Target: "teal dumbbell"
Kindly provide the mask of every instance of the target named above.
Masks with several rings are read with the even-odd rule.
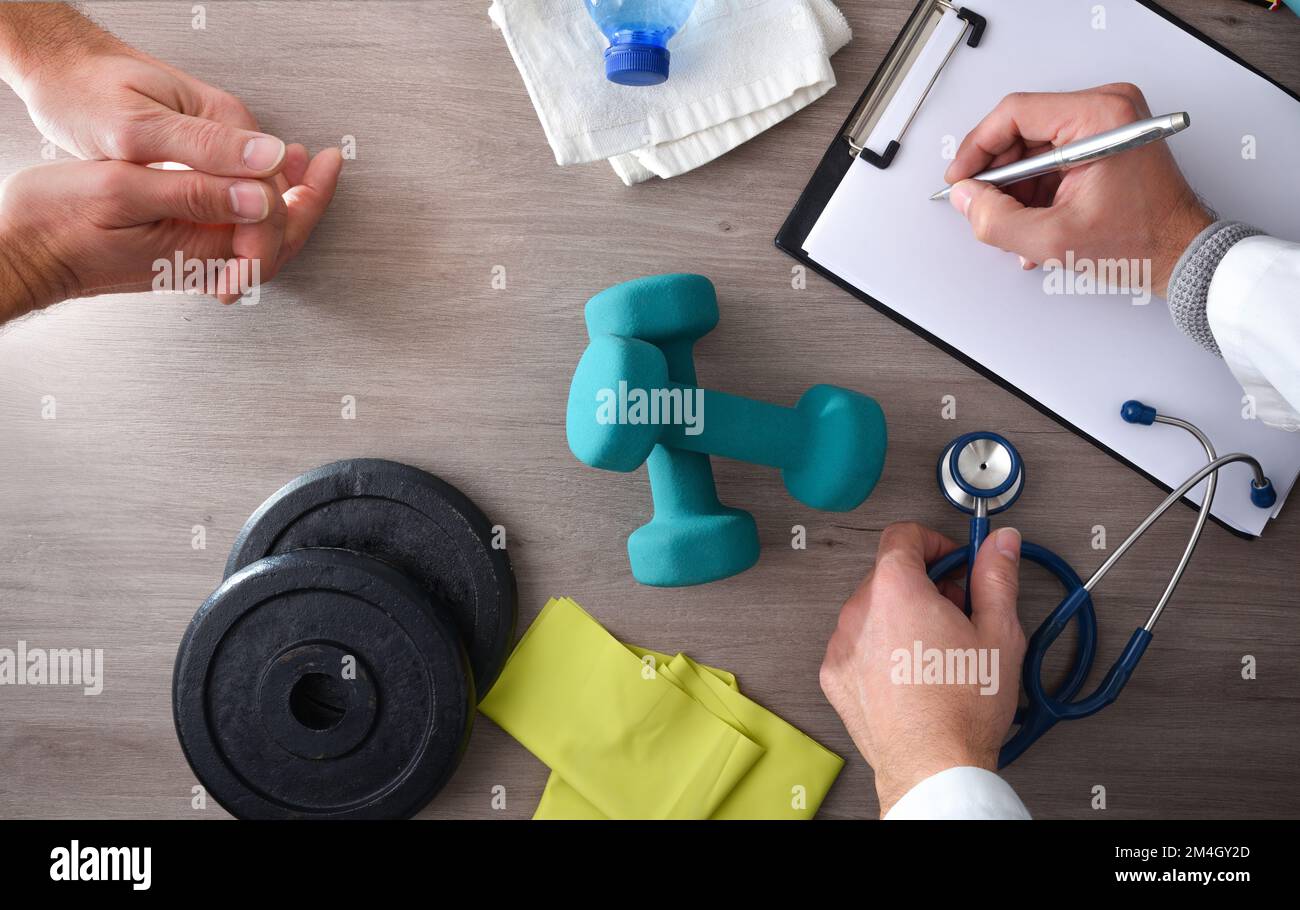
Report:
[[[798,500],[818,509],[845,511],[856,507],[870,494],[881,474],[886,446],[885,418],[874,399],[846,389],[821,384],[808,390],[793,409],[699,388],[690,369],[689,380],[673,367],[672,357],[648,330],[635,335],[616,330],[633,324],[640,329],[658,320],[674,318],[674,308],[645,293],[647,282],[666,283],[677,292],[689,281],[693,292],[717,306],[711,283],[699,276],[665,276],[610,288],[601,319],[592,320],[592,301],[587,310],[592,341],[579,363],[571,386],[567,422],[570,448],[583,463],[608,470],[631,471],[660,452],[713,454],[780,468],[788,491]],[[662,493],[652,472],[652,489],[657,503]],[[702,334],[716,323],[716,314],[711,324],[694,326]]]
[[[580,460],[595,467],[619,471],[631,471],[645,461],[657,446],[721,456],[780,468],[789,494],[812,508],[844,512],[860,506],[874,487],[882,471],[886,442],[884,413],[873,399],[854,391],[827,385],[812,386],[792,409],[671,381],[665,356],[655,345],[633,338],[606,336],[593,339],[578,365],[570,391],[570,428],[593,401],[612,401],[623,413],[592,421],[587,432],[576,439],[570,431],[570,445]],[[691,407],[700,419],[692,423],[661,419],[677,398],[697,402]],[[637,402],[652,402],[657,396],[661,405],[638,407]],[[681,414],[693,413],[684,406]]]
[[[701,453],[653,446],[647,456],[624,470],[634,470],[643,460],[647,465],[654,511],[652,519],[629,536],[627,546],[632,573],[639,583],[656,586],[684,586],[704,583],[735,575],[751,567],[760,556],[756,523],[748,512],[723,505],[718,499],[709,457]],[[699,275],[663,275],[639,279],[614,286],[590,298],[584,313],[592,342],[607,337],[633,337],[658,347],[671,379],[691,385],[697,382],[692,352],[694,342],[716,326],[719,312],[711,282]],[[583,461],[584,440],[597,431],[595,399],[588,408],[570,392],[567,426],[570,448]]]

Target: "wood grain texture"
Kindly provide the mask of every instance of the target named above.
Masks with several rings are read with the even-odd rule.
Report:
[[[311,467],[349,455],[393,458],[426,468],[457,484],[507,529],[521,594],[521,630],[553,593],[573,595],[619,637],[735,670],[746,692],[848,759],[822,816],[874,817],[872,775],[818,688],[817,669],[841,604],[867,570],[882,526],[908,517],[962,537],[965,523],[932,490],[934,456],[956,432],[993,426],[1017,439],[1037,481],[1015,511],[1018,526],[1083,569],[1099,563],[1091,528],[1104,524],[1113,542],[1162,497],[1159,490],[1025,404],[819,278],[793,291],[790,262],[771,240],[836,129],[905,20],[912,0],[840,0],[855,38],[834,60],[839,86],[814,105],[714,163],[682,177],[625,189],[605,164],[557,169],[506,46],[485,15],[487,3],[207,2],[207,30],[191,29],[189,3],[91,3],[93,15],[132,44],[242,97],[267,130],[317,149],[356,136],[335,203],[308,247],[252,308],[138,295],[67,303],[0,331],[0,645],[104,648],[106,691],[94,698],[66,688],[0,687],[0,816],[224,816],[190,809],[192,777],[174,737],[170,706],[171,663],[186,622],[219,580],[228,546],[248,514],[283,482]],[[890,417],[891,449],[884,483],[863,507],[845,516],[814,512],[790,500],[773,471],[726,461],[715,466],[722,498],[755,513],[765,552],[753,571],[686,591],[643,588],[630,579],[623,541],[649,514],[647,480],[581,468],[566,449],[563,420],[569,375],[585,343],[581,306],[594,291],[641,274],[680,270],[708,274],[720,288],[723,322],[697,349],[702,381],[733,392],[789,403],[814,381],[845,385],[879,397]],[[1254,544],[1212,526],[1150,653],[1122,699],[1100,717],[1056,729],[1006,775],[1038,817],[1295,816],[1300,810],[1299,507],[1292,507]],[[480,718],[462,769],[423,817],[530,816],[548,772],[494,724]],[[1168,0],[1166,6],[1293,89],[1300,89],[1300,21],[1231,0]],[[1111,575],[1100,594],[1101,652],[1107,664],[1157,597],[1192,516],[1181,509]],[[0,174],[39,162],[41,141],[16,97],[0,92]],[[1046,579],[1028,581],[1021,614],[1031,628],[1057,599]],[[941,396],[957,396],[959,420],[940,419]],[[1258,658],[1259,679],[1240,680],[1242,655]],[[794,524],[808,528],[807,551],[789,547]],[[1089,808],[1094,785],[1108,790],[1106,813]],[[507,786],[507,810],[489,808],[495,784]],[[357,396],[357,419],[340,419],[343,395]],[[55,396],[57,420],[41,420],[42,397]],[[193,526],[206,528],[207,549],[191,549]],[[491,270],[503,265],[509,286],[493,291]]]

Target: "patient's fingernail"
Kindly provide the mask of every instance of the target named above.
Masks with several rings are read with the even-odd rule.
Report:
[[[269,213],[269,201],[262,184],[253,182],[237,182],[231,185],[229,192],[231,208],[234,214],[239,218],[249,221],[260,221],[266,218]]]
[[[268,171],[280,163],[286,153],[286,146],[280,139],[270,136],[262,135],[249,140],[246,144],[243,151],[243,162],[249,169],[259,172]]]
[[[949,200],[953,207],[957,210],[964,216],[968,214],[972,199],[972,188],[968,182],[963,181],[959,183],[951,189],[949,196]]]
[[[1018,562],[1020,557],[1021,535],[1017,529],[1008,527],[998,529],[995,535],[995,545],[1000,553]]]

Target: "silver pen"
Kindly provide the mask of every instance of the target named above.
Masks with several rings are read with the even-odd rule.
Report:
[[[1190,124],[1190,117],[1185,111],[1139,121],[1084,139],[1067,144],[1048,152],[985,171],[971,178],[1001,187],[1048,173],[1067,170],[1077,166],[1099,160],[1167,138],[1187,128]],[[943,200],[948,198],[952,187],[946,187],[931,196],[930,200]]]

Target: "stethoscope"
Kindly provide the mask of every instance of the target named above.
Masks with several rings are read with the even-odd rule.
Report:
[[[1009,764],[1059,721],[1086,718],[1115,701],[1137,666],[1151,640],[1153,628],[1180,581],[1198,543],[1212,506],[1219,468],[1238,461],[1248,464],[1254,473],[1250,493],[1252,504],[1269,509],[1276,503],[1276,492],[1256,459],[1241,452],[1218,457],[1208,437],[1190,422],[1157,414],[1155,409],[1131,400],[1120,409],[1125,422],[1147,425],[1161,423],[1185,429],[1203,445],[1208,463],[1185,480],[1156,507],[1086,582],[1058,555],[1038,545],[1022,541],[1021,557],[1044,567],[1059,580],[1067,595],[1028,640],[1021,681],[1029,702],[1015,714],[1016,731],[1000,750],[999,768]],[[1091,672],[1096,650],[1096,619],[1090,592],[1141,536],[1177,501],[1208,476],[1207,486],[1192,533],[1160,599],[1144,625],[1137,629],[1096,690],[1085,697],[1074,699]],[[936,582],[965,563],[967,567],[965,613],[970,614],[970,573],[977,551],[989,534],[989,517],[1007,509],[1017,500],[1024,488],[1024,465],[1015,447],[1001,435],[979,431],[958,437],[944,452],[938,464],[938,486],[948,502],[971,516],[969,543],[929,565],[928,577]],[[1058,690],[1049,695],[1041,678],[1046,653],[1072,619],[1077,620],[1077,641],[1074,667]]]

